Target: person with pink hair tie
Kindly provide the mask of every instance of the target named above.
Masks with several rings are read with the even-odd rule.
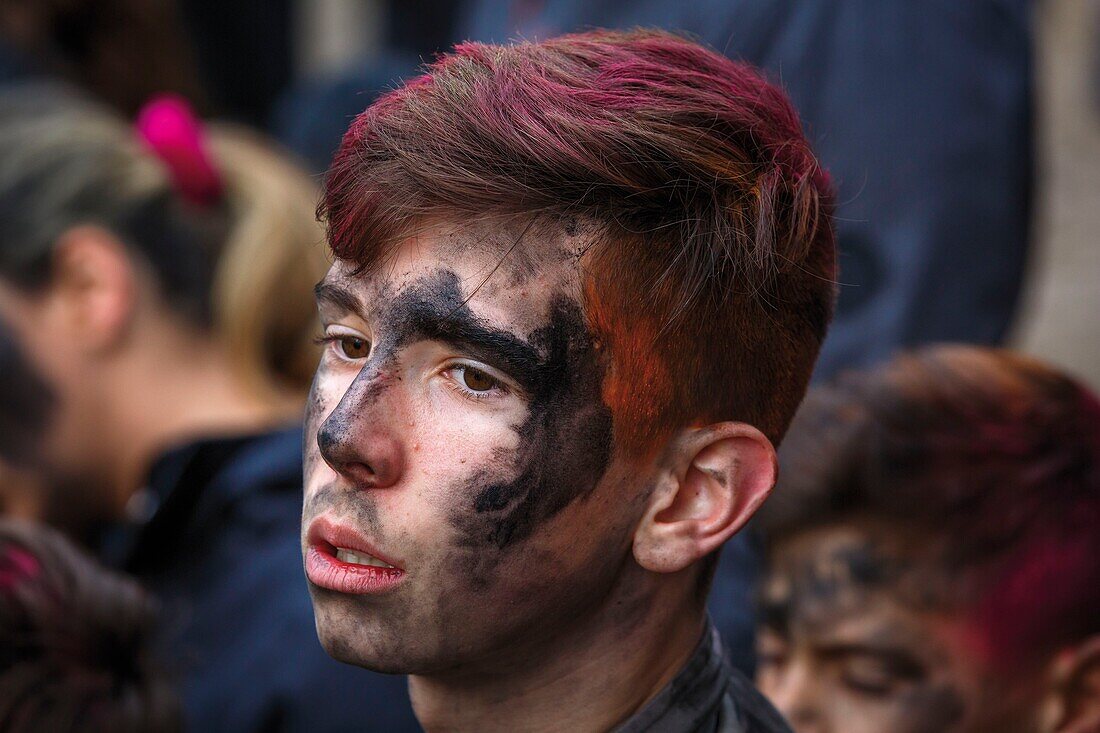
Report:
[[[202,127],[180,97],[158,97],[143,109],[135,125],[65,88],[35,84],[10,88],[0,97],[0,325],[27,387],[0,391],[11,398],[0,404],[0,508],[60,527],[96,550],[101,560],[136,577],[162,606],[153,646],[167,674],[178,684],[187,729],[205,731],[344,731],[372,718],[382,731],[412,728],[404,682],[337,664],[318,645],[296,538],[301,499],[301,412],[318,351],[312,289],[326,268],[313,208],[317,193],[308,178],[249,133],[222,126]]]

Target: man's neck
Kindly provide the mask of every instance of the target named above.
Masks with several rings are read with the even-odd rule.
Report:
[[[261,400],[254,398],[237,380],[227,359],[214,345],[195,339],[185,356],[152,364],[139,361],[118,372],[120,383],[115,393],[123,395],[116,406],[120,427],[114,484],[119,490],[118,501],[124,504],[145,480],[147,471],[159,455],[176,445],[199,438],[257,431],[277,422],[275,411]]]
[[[632,594],[632,601],[647,610],[635,624],[623,629],[621,605],[614,596],[586,623],[534,647],[511,650],[512,662],[500,665],[508,672],[496,672],[491,668],[453,670],[447,674],[410,677],[410,692],[418,719],[427,731],[606,731],[623,722],[650,701],[685,665],[699,641],[704,625],[704,610],[694,604],[669,602],[670,587],[645,597]],[[513,660],[518,654],[523,660],[518,666]]]

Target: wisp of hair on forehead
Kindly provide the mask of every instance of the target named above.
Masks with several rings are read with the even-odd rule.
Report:
[[[353,122],[333,160],[320,207],[334,255],[366,271],[393,246],[428,221],[519,216],[580,219],[594,235],[583,273],[585,311],[592,331],[613,356],[602,394],[615,416],[615,442],[630,450],[646,450],[677,427],[723,420],[748,421],[778,443],[804,391],[833,308],[835,259],[829,180],[814,158],[787,96],[749,67],[668,32],[638,30],[630,32],[593,31],[540,42],[498,46],[465,42],[427,67],[426,73],[379,99]]]

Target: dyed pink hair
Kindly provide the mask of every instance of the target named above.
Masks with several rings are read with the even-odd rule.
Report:
[[[971,650],[998,664],[1021,670],[1034,655],[1046,654],[1100,631],[1100,403],[1095,395],[1075,381],[1028,358],[1005,351],[957,346],[916,350],[870,372],[849,374],[810,394],[793,425],[781,455],[782,475],[775,494],[760,516],[772,540],[821,525],[868,518],[883,520],[901,536],[913,537],[916,547],[908,551],[931,561],[945,588],[926,587],[940,606],[958,612]]]
[[[652,447],[671,430],[687,424],[731,419],[752,423],[778,442],[804,393],[833,305],[834,241],[828,218],[831,196],[827,175],[816,163],[787,97],[752,69],[677,36],[657,31],[597,31],[508,46],[463,43],[428,67],[426,73],[378,100],[353,122],[335,156],[318,213],[328,221],[330,246],[337,257],[369,269],[398,241],[432,218],[454,221],[517,216],[581,222],[594,234],[593,256],[585,272],[586,311],[593,331],[611,351],[613,367],[604,385],[604,398],[615,414],[615,440],[626,449]]]

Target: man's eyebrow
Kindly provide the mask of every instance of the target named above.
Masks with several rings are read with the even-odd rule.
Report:
[[[342,286],[323,280],[316,285],[314,289],[315,298],[320,303],[329,303],[344,312],[362,315],[364,311],[362,303],[356,295]]]
[[[421,337],[444,342],[468,351],[471,355],[503,370],[515,379],[524,390],[532,393],[543,379],[545,370],[540,354],[534,346],[509,331],[492,327],[464,310],[441,312],[427,304],[419,304],[409,313],[414,331]]]

